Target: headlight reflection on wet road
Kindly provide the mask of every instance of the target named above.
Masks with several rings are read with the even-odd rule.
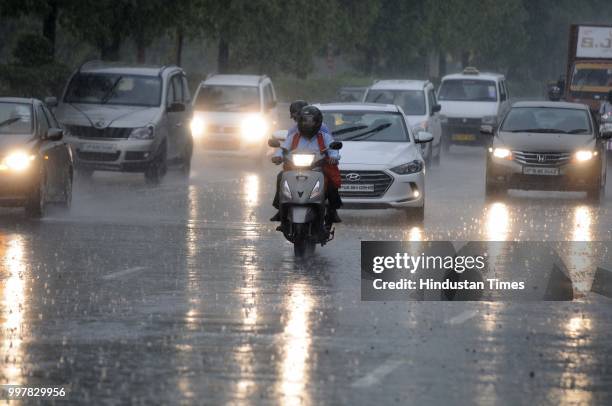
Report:
[[[510,230],[510,220],[508,207],[505,203],[499,202],[495,202],[487,208],[486,221],[486,236],[489,241],[507,241]]]
[[[286,308],[288,313],[281,343],[282,353],[280,385],[278,391],[282,397],[280,402],[287,405],[309,404],[308,393],[305,389],[310,382],[309,373],[309,355],[311,351],[311,313],[313,309],[313,301],[306,285],[297,282],[291,288],[290,295],[287,301]]]
[[[24,322],[24,315],[26,308],[26,266],[24,260],[24,243],[21,237],[17,236],[11,237],[0,236],[0,247],[3,267],[8,276],[3,282],[2,307],[2,355],[2,365],[1,370],[4,383],[13,384],[22,384],[22,371],[24,352],[22,346],[23,337],[26,332],[26,326]]]

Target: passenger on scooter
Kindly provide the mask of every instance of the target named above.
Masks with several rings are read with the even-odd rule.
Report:
[[[309,105],[307,101],[303,100],[296,100],[290,104],[289,113],[290,111],[290,117],[296,124],[287,131],[287,137],[297,132],[298,130],[297,124],[300,112],[305,107]],[[328,128],[324,122],[321,127],[321,132],[331,135],[331,134]]]
[[[328,201],[328,215],[325,222],[330,227],[332,223],[341,221],[336,210],[342,206],[342,202],[338,190],[340,186],[340,173],[338,167],[340,156],[338,151],[329,149],[330,144],[334,141],[331,135],[322,131],[323,119],[321,111],[317,108],[313,106],[304,106],[298,116],[297,127],[297,131],[288,135],[281,147],[289,151],[297,149],[320,152],[325,149],[326,161],[323,165],[323,170],[326,181],[326,194]],[[278,191],[281,177],[280,173],[277,178],[277,188],[273,203],[274,208],[279,209],[279,200]],[[272,162],[278,165],[283,162],[282,151],[280,148],[272,158]],[[270,221],[281,221],[280,213],[277,213]]]

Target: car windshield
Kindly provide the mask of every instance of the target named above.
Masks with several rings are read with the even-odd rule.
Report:
[[[31,134],[33,131],[32,108],[30,104],[22,103],[16,103],[0,102],[0,134]]]
[[[402,115],[399,113],[385,112],[359,111],[323,111],[324,121],[332,133],[334,139],[341,141],[364,141],[387,142],[406,142],[410,140]]]
[[[494,81],[467,79],[448,79],[443,81],[439,91],[438,100],[443,101],[497,101],[497,93],[496,84]]]
[[[594,65],[596,64],[580,64],[575,67],[573,74],[571,85],[573,90],[580,90],[580,88],[591,87],[602,87],[606,88],[612,88],[612,65],[608,64]],[[598,90],[597,88],[592,90]]]
[[[252,86],[206,85],[201,88],[199,93],[195,102],[195,109],[202,111],[227,112],[247,112],[258,111],[260,108],[260,99],[258,87]]]
[[[422,115],[426,114],[426,108],[424,92],[420,90],[386,90],[374,89],[369,91],[366,97],[366,102],[399,105],[403,110],[406,115]]]
[[[505,118],[501,127],[501,131],[512,132],[555,133],[582,134],[589,134],[592,132],[588,111],[579,109],[543,107],[513,107]]]
[[[116,74],[102,74],[80,73],[73,77],[68,88],[64,101],[70,103],[104,104],[115,105],[147,106],[148,107],[159,106],[161,102],[161,81],[160,77]]]

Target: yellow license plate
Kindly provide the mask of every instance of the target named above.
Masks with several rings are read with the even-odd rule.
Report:
[[[471,134],[453,134],[452,136],[452,140],[455,141],[472,141],[476,140],[476,139],[475,135]]]

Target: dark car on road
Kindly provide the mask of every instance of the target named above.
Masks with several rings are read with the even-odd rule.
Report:
[[[508,189],[586,191],[589,199],[598,201],[603,194],[606,181],[606,165],[605,142],[612,136],[610,132],[600,132],[588,107],[582,104],[551,102],[521,102],[514,104],[496,130],[491,126],[483,125],[480,132],[494,136],[487,155],[486,176],[486,192],[487,196],[503,194]]]
[[[0,98],[0,206],[24,206],[28,215],[32,217],[42,217],[48,203],[57,203],[66,208],[70,207],[72,196],[73,162],[70,148],[63,140],[63,131],[53,115],[41,101],[33,99],[13,98]]]

